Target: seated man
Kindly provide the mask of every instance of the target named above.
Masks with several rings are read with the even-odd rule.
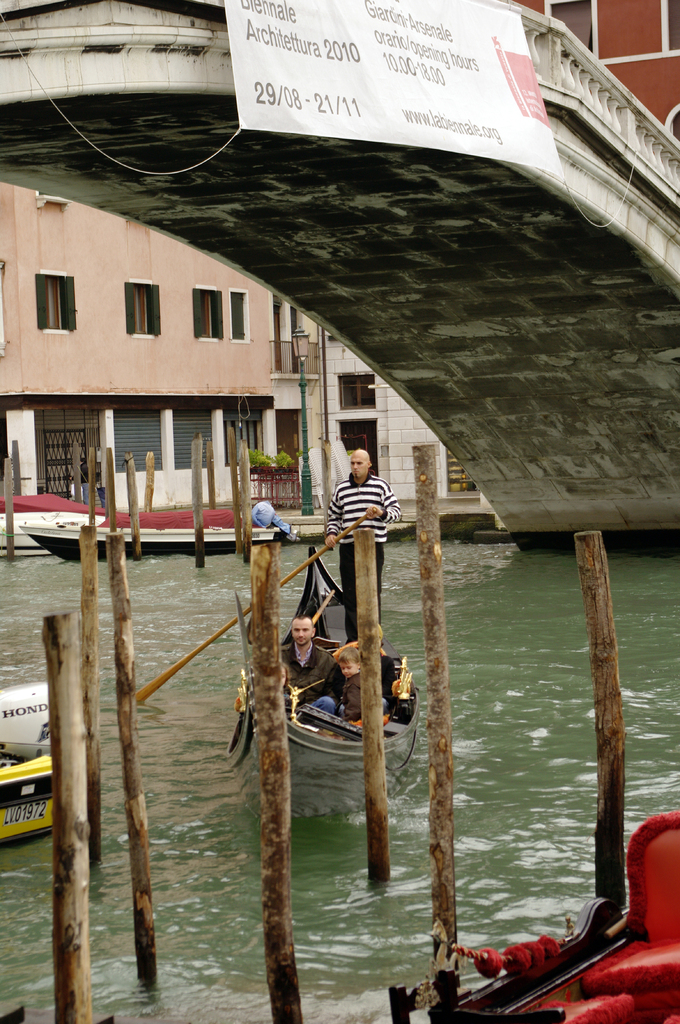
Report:
[[[279,517],[271,503],[267,501],[260,501],[252,508],[252,525],[266,528],[273,525],[285,534],[287,539],[292,542],[297,542],[299,539],[298,533],[287,523]]]
[[[309,704],[331,714],[336,713],[336,702],[333,695],[333,679],[336,667],[335,659],[326,651],[315,646],[312,641],[316,630],[311,618],[305,615],[294,618],[291,628],[293,639],[291,644],[282,648],[281,656],[283,665],[287,668],[290,686],[302,689],[299,699],[299,705]]]

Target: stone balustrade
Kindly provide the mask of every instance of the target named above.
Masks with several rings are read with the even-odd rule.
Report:
[[[677,202],[680,191],[680,144],[639,102],[635,96],[619,81],[563,23],[551,18],[524,11],[523,21],[533,62],[545,102],[571,111],[620,151],[622,142],[627,157],[635,169],[645,169],[659,187]]]

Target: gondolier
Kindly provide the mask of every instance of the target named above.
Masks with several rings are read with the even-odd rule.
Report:
[[[376,562],[379,608],[381,589],[381,578],[384,559],[384,544],[387,538],[386,523],[401,520],[401,510],[397,499],[387,481],[370,473],[371,461],[367,451],[358,448],[352,454],[350,460],[351,472],[349,478],[336,486],[329,508],[328,522],[325,541],[328,547],[333,548],[338,534],[364,514],[368,515],[364,525],[374,530],[376,543]],[[358,639],[356,615],[356,585],[353,536],[351,534],[340,542],[339,561],[345,608],[345,622],[348,642]]]

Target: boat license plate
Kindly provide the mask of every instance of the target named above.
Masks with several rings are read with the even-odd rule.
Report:
[[[45,818],[48,806],[48,800],[38,800],[8,807],[5,811],[4,825],[6,826],[21,823],[38,821]]]

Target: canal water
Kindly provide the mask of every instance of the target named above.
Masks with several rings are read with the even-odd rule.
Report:
[[[567,553],[521,553],[513,547],[482,547],[445,543],[444,548],[453,720],[459,942],[498,948],[545,933],[559,937],[593,891],[596,778],[592,694],[582,603],[574,557]],[[101,608],[104,856],[91,875],[90,930],[94,1008],[103,1013],[183,1018],[201,1024],[259,1024],[270,1019],[264,972],[259,880],[259,827],[224,765],[224,754],[235,719],[233,708],[240,665],[240,640],[229,632],[156,693],[139,717],[149,820],[159,978],[150,991],[137,984],[115,703],[111,614],[106,567],[100,564]],[[387,987],[394,983],[414,984],[425,976],[431,952],[425,719],[406,784],[390,805],[392,882],[380,887],[366,881],[364,814],[293,821],[292,875],[295,943],[305,1018],[323,1024],[365,1024],[388,1021]],[[650,814],[680,807],[680,752],[678,658],[680,623],[679,554],[615,553],[609,557],[627,732],[626,835]],[[175,556],[128,563],[139,687],[233,617],[235,588],[248,598],[248,570],[234,555],[208,559],[206,570],[196,570],[190,558]],[[39,1007],[52,1005],[50,838],[0,848],[0,1000]],[[51,557],[0,561],[0,686],[45,678],[41,615],[79,604],[80,566]],[[418,567],[414,542],[389,544],[386,557],[383,625],[387,634],[409,658],[417,683],[424,684]],[[306,550],[291,545],[282,550],[284,572],[299,564]],[[298,592],[294,581],[283,590],[284,618],[294,610]]]

